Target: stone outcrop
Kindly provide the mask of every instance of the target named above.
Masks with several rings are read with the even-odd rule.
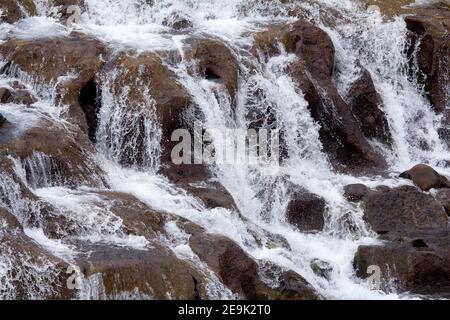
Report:
[[[381,98],[375,88],[370,72],[362,67],[362,72],[359,78],[351,86],[347,95],[347,100],[352,111],[359,123],[359,126],[366,137],[370,139],[375,139],[387,145],[391,145],[391,136],[389,126],[385,114],[382,110],[383,103]]]
[[[21,39],[13,38],[0,45],[0,54],[7,63],[1,71],[13,77],[25,74],[32,79],[41,81],[45,85],[52,86],[56,85],[55,96],[56,103],[68,107],[67,119],[81,128],[84,132],[89,133],[88,120],[83,109],[95,103],[96,97],[84,97],[80,94],[86,86],[93,85],[97,73],[103,64],[107,51],[100,41],[89,36],[76,33],[72,33],[69,37],[62,37],[38,39]],[[85,99],[92,102],[88,104],[80,105]]]
[[[302,231],[322,231],[325,223],[326,203],[324,199],[314,194],[306,192],[296,192],[293,196],[288,205],[287,212],[287,221]]]
[[[416,186],[425,191],[429,191],[430,189],[437,188],[435,189],[444,188],[450,188],[450,182],[447,177],[441,175],[428,165],[420,164],[415,166],[409,170],[404,172],[399,176],[402,178],[412,180]]]
[[[430,195],[424,193],[414,187],[404,186],[392,189],[375,190],[370,193],[364,205],[364,219],[372,228],[376,232],[381,235],[389,233],[401,233],[431,229],[445,229],[448,223],[448,219],[445,211],[441,204]]]
[[[0,0],[0,8],[2,11],[2,15],[0,19],[0,23],[6,22],[7,23],[14,23],[27,16],[32,16],[36,15],[36,7],[33,0]]]
[[[418,76],[420,82],[424,83],[427,92],[432,105],[437,112],[441,112],[449,107],[449,93],[450,53],[449,37],[450,23],[450,16],[449,3],[442,2],[416,9],[413,15],[408,15],[405,19],[408,28],[411,32],[411,45],[409,51],[411,55],[417,63],[420,73]]]

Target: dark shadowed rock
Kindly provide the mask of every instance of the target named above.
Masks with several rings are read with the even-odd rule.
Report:
[[[381,108],[383,104],[382,100],[375,88],[370,72],[364,68],[362,68],[362,73],[358,79],[353,83],[347,95],[347,99],[350,107],[358,122],[362,131],[367,138],[376,139],[385,144],[389,145],[391,142],[391,136],[387,119],[385,114]]]
[[[449,86],[448,88],[450,69],[450,44],[449,40],[450,20],[450,14],[449,5],[442,2],[416,9],[415,15],[409,15],[405,19],[408,28],[411,32],[411,44],[409,52],[413,59],[417,64],[421,73],[418,76],[420,81],[424,83],[430,99],[433,106],[436,111],[441,112],[449,107]]]
[[[310,266],[314,273],[319,276],[325,279],[330,280],[331,278],[331,274],[333,270],[332,266],[328,263],[324,261],[317,259],[315,259],[310,262]]]
[[[33,0],[0,0],[0,8],[2,11],[2,15],[0,18],[0,23],[6,22],[7,23],[14,23],[23,18],[27,16],[32,16],[36,15],[36,7]]]
[[[157,299],[194,300],[200,297],[206,298],[204,285],[206,284],[204,280],[187,262],[177,258],[171,250],[156,243],[152,243],[151,247],[145,250],[139,250],[100,244],[78,243],[79,251],[86,252],[86,256],[78,256],[77,263],[86,277],[100,276],[101,290],[99,299],[119,299],[130,292],[135,298],[148,299]]]
[[[420,164],[407,171],[403,172],[400,176],[402,178],[412,180],[416,186],[425,191],[429,191],[430,189],[437,188],[435,189],[444,188],[450,188],[450,181],[445,177],[441,175],[428,165]]]
[[[287,212],[287,221],[302,231],[322,231],[324,227],[325,221],[324,217],[326,208],[326,203],[324,199],[314,194],[306,192],[296,192],[293,196],[288,205]]]
[[[62,24],[66,24],[70,16],[76,12],[72,10],[71,6],[78,6],[80,9],[80,13],[84,13],[83,12],[85,8],[85,1],[83,0],[50,0],[50,4],[54,7],[53,13],[52,11],[54,17],[59,19]]]
[[[11,90],[8,88],[0,88],[0,103],[8,103],[10,101],[11,95]]]
[[[191,21],[191,17],[190,17],[182,12],[177,11],[173,11],[168,17],[164,19],[163,24],[163,25],[171,28],[175,30],[179,31],[191,28],[194,26],[193,22]]]
[[[378,191],[372,191],[369,195],[364,207],[364,220],[371,226],[373,230],[379,234],[402,232],[407,232],[428,229],[444,229],[447,227],[448,219],[444,209],[440,203],[435,200],[432,196],[424,193],[414,187],[406,186]]]
[[[358,276],[365,278],[369,277],[368,270],[369,266],[377,266],[382,270],[381,279],[383,283],[382,289],[389,290],[393,283],[397,290],[401,292],[408,291],[412,293],[433,295],[432,296],[450,298],[450,233],[447,231],[433,232],[412,233],[399,237],[393,242],[389,242],[384,245],[376,246],[360,246],[355,257],[354,264]]]
[[[364,200],[368,195],[370,191],[368,187],[363,184],[352,184],[344,187],[344,197],[349,201],[354,202],[358,202]]]
[[[366,169],[385,166],[384,160],[372,148],[366,140],[350,108],[341,97],[332,79],[334,64],[334,46],[329,36],[324,31],[308,22],[301,20],[291,26],[286,34],[285,43],[287,50],[296,54],[303,63],[291,66],[291,71],[294,77],[298,82],[309,104],[309,108],[313,117],[321,126],[320,133],[322,144],[329,155],[335,166],[347,171]]]
[[[450,189],[442,189],[444,190],[439,190],[435,197],[437,201],[438,201],[442,204],[446,211],[449,216],[450,216]]]

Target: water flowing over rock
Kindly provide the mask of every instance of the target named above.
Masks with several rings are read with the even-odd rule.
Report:
[[[287,211],[289,216],[287,218],[290,223],[294,225],[298,228],[303,231],[322,231],[324,227],[325,221],[324,217],[326,209],[326,204],[324,200],[320,197],[316,195],[309,193],[304,193],[300,194],[295,194],[292,199],[289,203]]]

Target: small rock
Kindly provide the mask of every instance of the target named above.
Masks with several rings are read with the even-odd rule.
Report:
[[[349,201],[353,202],[357,202],[361,201],[367,197],[370,191],[368,187],[362,184],[352,184],[344,187],[344,197]]]
[[[412,180],[416,186],[425,191],[429,191],[430,189],[437,188],[450,188],[450,181],[445,177],[441,175],[428,165],[420,164],[407,171],[403,172],[400,176],[402,178]]]
[[[0,9],[2,10],[2,14],[0,18],[0,23],[6,22],[11,24],[16,22],[28,15],[33,17],[37,13],[35,4],[34,4],[33,0],[0,0]]]
[[[324,199],[312,193],[304,192],[306,193],[296,193],[288,204],[287,215],[288,222],[297,227],[299,230],[308,232],[311,231],[322,231],[324,227],[325,221],[324,217],[326,208],[326,203]]]
[[[450,189],[443,189],[439,191],[438,192],[435,197],[437,201],[438,201],[442,204],[446,211],[448,216],[450,216]]]
[[[0,128],[1,128],[7,124],[9,123],[6,118],[4,118],[0,113]]]

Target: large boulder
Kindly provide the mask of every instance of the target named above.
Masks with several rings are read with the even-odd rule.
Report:
[[[362,72],[360,76],[351,86],[347,94],[347,100],[352,111],[359,123],[361,129],[365,136],[370,139],[375,139],[385,144],[389,145],[392,139],[389,128],[388,122],[384,113],[381,108],[383,104],[382,100],[375,88],[370,72],[364,68],[362,68]]]
[[[9,123],[7,119],[5,118],[4,117],[4,116],[0,114],[0,129],[5,126]]]
[[[106,83],[109,77],[113,80],[109,88],[112,94],[120,99],[114,102],[114,107],[120,109],[116,111],[124,115],[118,119],[110,119],[111,123],[105,123],[106,127],[126,127],[131,129],[123,135],[119,132],[114,132],[120,136],[107,137],[106,143],[115,157],[122,165],[129,166],[145,167],[153,159],[154,154],[149,153],[149,135],[159,137],[160,171],[172,181],[185,188],[190,193],[202,200],[206,206],[211,208],[222,207],[233,209],[237,208],[233,199],[226,189],[217,182],[209,180],[213,177],[206,164],[191,164],[187,163],[175,164],[172,160],[172,150],[180,142],[172,140],[172,133],[178,129],[186,129],[193,138],[194,119],[186,117],[187,112],[193,108],[191,98],[188,92],[180,83],[175,73],[169,69],[165,60],[173,57],[173,53],[169,52],[147,53],[136,54],[132,52],[123,52],[118,55],[115,60],[105,67],[103,78]],[[110,77],[111,71],[115,77]]]
[[[92,127],[96,125],[92,118],[87,118],[85,112],[89,115],[92,110],[92,105],[98,106],[95,85],[96,74],[100,70],[107,51],[103,44],[98,40],[89,36],[73,32],[69,37],[59,37],[35,39],[24,39],[12,38],[0,45],[0,56],[7,62],[2,71],[12,77],[20,76],[23,72],[33,79],[38,79],[42,85],[55,86],[54,98],[57,105],[67,106],[67,112],[66,117],[68,121],[77,125],[86,133],[92,133]]]
[[[261,300],[268,299],[276,299],[283,300],[287,299],[308,300],[314,300],[319,298],[310,285],[301,277],[293,272],[290,273],[276,272],[283,275],[279,287],[271,288],[260,279],[258,264],[251,258],[234,242],[224,237],[202,233],[194,233],[190,238],[189,242],[192,249],[199,257],[203,261],[214,271],[218,274],[223,283],[235,293],[247,299],[257,299]]]
[[[93,298],[108,299],[120,299],[130,293],[134,299],[155,299],[164,300],[168,299],[187,300],[203,299],[207,298],[205,290],[205,282],[200,274],[189,263],[177,258],[175,254],[168,248],[155,243],[145,250],[139,250],[109,245],[82,243],[77,243],[78,250],[86,253],[77,257],[77,263],[86,278],[99,277],[100,296]]]
[[[443,189],[438,191],[435,197],[437,201],[439,201],[445,209],[448,215],[450,216],[450,189]]]
[[[430,100],[435,110],[441,112],[449,107],[449,90],[450,56],[449,52],[450,48],[448,37],[450,26],[450,8],[448,4],[442,1],[435,4],[416,9],[414,15],[410,15],[405,18],[408,30],[411,30],[411,42],[409,52],[415,59],[420,70],[419,81],[424,82]]]
[[[0,8],[1,12],[0,23],[6,22],[7,23],[14,23],[23,18],[27,16],[32,16],[36,15],[36,7],[33,0],[0,0]]]
[[[324,199],[314,194],[307,192],[296,192],[293,196],[288,205],[287,212],[287,221],[302,231],[322,231],[324,227],[325,221],[326,203]]]
[[[435,200],[432,196],[424,193],[414,187],[406,186],[391,189],[388,188],[372,191],[369,195],[364,205],[364,219],[372,228],[376,232],[381,235],[389,233],[400,233],[430,229],[446,229],[448,222],[448,218],[444,209],[440,203]]]
[[[354,202],[358,202],[363,200],[366,199],[369,194],[370,190],[368,187],[363,184],[351,184],[344,187],[344,197],[349,201]]]
[[[420,164],[415,166],[411,169],[402,173],[400,176],[402,178],[412,180],[416,186],[425,191],[429,191],[430,189],[437,188],[435,189],[444,188],[450,188],[450,181],[446,177],[441,175],[428,165]]]
[[[394,288],[399,292],[407,292],[418,294],[426,294],[438,298],[450,298],[450,234],[447,230],[442,232],[420,233],[408,234],[393,242],[388,242],[383,245],[375,246],[360,246],[354,260],[354,264],[358,276],[365,278],[369,277],[368,271],[370,266],[376,266],[380,268],[381,273],[380,277],[381,283],[381,288],[388,291]]]

